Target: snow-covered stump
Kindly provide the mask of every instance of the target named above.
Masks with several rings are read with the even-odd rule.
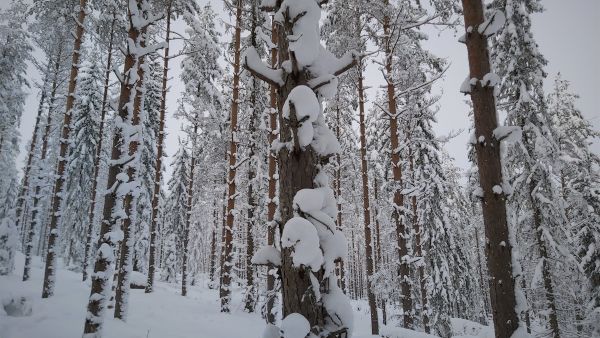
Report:
[[[278,66],[276,70],[263,63],[255,49],[249,48],[244,57],[244,66],[255,76],[278,88],[278,107],[282,113],[279,140],[274,143],[278,155],[279,175],[279,193],[281,248],[281,261],[283,312],[284,320],[281,328],[285,337],[304,337],[310,332],[315,335],[330,337],[343,337],[352,329],[352,311],[346,297],[337,285],[337,281],[334,273],[336,261],[346,257],[346,244],[344,236],[336,229],[334,220],[337,215],[337,208],[335,198],[326,175],[320,171],[332,155],[339,151],[340,146],[332,131],[326,125],[322,112],[321,101],[334,96],[337,88],[337,76],[355,65],[355,54],[350,52],[339,60],[321,46],[319,36],[320,2],[313,0],[284,0],[277,8],[277,2],[263,0],[263,8],[275,12],[274,19],[277,30],[278,54]],[[274,264],[279,259],[272,257],[273,249],[260,249],[254,257],[255,262]],[[273,328],[269,325],[265,334],[274,332]]]

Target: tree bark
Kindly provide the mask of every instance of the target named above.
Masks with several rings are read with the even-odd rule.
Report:
[[[152,198],[151,208],[150,243],[147,281],[145,293],[151,293],[153,290],[153,286],[155,270],[155,249],[157,236],[156,229],[158,220],[159,204],[159,200],[161,188],[162,174],[162,159],[163,155],[166,106],[166,97],[168,89],[167,85],[168,81],[169,59],[169,48],[171,28],[172,0],[169,0],[167,6],[165,47],[163,63],[162,90],[162,94],[160,104],[159,129],[157,144],[157,153],[155,170],[154,187]]]
[[[529,181],[529,196],[533,211],[534,231],[542,263],[542,277],[544,289],[544,295],[546,299],[547,314],[551,332],[548,334],[555,338],[560,338],[560,331],[558,322],[555,296],[549,264],[548,265],[549,256],[547,251],[546,242],[544,238],[541,214],[534,197],[536,188],[538,182],[534,178]],[[524,140],[526,144],[526,136],[523,136]]]
[[[385,73],[387,85],[388,109],[390,116],[390,132],[391,156],[393,180],[395,185],[393,198],[394,208],[392,215],[396,226],[396,233],[398,249],[398,257],[400,265],[399,270],[401,289],[401,296],[403,312],[403,326],[409,329],[413,327],[414,317],[411,293],[410,268],[407,260],[408,254],[407,231],[405,223],[405,216],[403,211],[404,205],[404,196],[402,193],[402,173],[399,150],[398,123],[398,118],[395,93],[395,87],[393,82],[391,29],[390,17],[385,15],[383,24],[385,39]]]
[[[476,137],[484,139],[475,145],[479,170],[479,179],[483,195],[482,206],[486,237],[486,250],[488,269],[490,276],[489,281],[491,305],[493,313],[495,334],[497,338],[510,338],[518,327],[519,321],[516,309],[515,282],[512,270],[512,248],[509,238],[509,230],[507,222],[505,194],[495,194],[492,189],[494,185],[501,185],[503,181],[500,153],[500,142],[493,137],[493,132],[497,127],[497,115],[492,87],[482,87],[479,80],[471,89],[471,98],[473,105]],[[490,64],[486,37],[478,33],[478,26],[484,21],[482,0],[462,0],[466,32],[466,43],[468,55],[470,73],[469,78],[481,79],[490,72]]]
[[[53,192],[49,231],[44,278],[42,294],[42,298],[47,298],[53,296],[56,276],[56,250],[55,246],[58,235],[58,224],[60,219],[63,189],[63,185],[65,180],[64,174],[67,160],[69,143],[69,137],[71,125],[72,110],[75,98],[75,92],[79,67],[80,49],[83,41],[84,27],[84,22],[86,15],[86,10],[87,0],[80,0],[79,8],[79,12],[76,24],[76,32],[72,57],[70,77],[68,89],[68,94],[66,102],[66,109],[62,126],[60,143],[59,158],[56,170],[56,178]]]
[[[235,183],[237,162],[238,128],[239,91],[240,73],[241,47],[242,2],[242,0],[238,0],[236,6],[236,23],[233,43],[234,45],[233,88],[230,121],[231,133],[229,155],[228,182],[227,209],[226,213],[227,221],[225,229],[224,254],[224,263],[221,271],[222,281],[220,289],[221,307],[221,312],[230,312],[231,290],[231,275],[233,235],[236,189],[236,181]]]
[[[278,205],[275,201],[277,186],[276,188],[277,180],[275,177],[277,168],[277,157],[273,150],[273,143],[277,138],[276,132],[278,127],[277,120],[278,115],[277,96],[277,88],[271,84],[270,89],[269,129],[268,176],[268,194],[267,217],[267,244],[273,246],[275,243],[275,233],[276,229],[275,216],[276,209]],[[275,324],[275,317],[273,310],[275,299],[275,277],[271,272],[274,266],[270,265],[267,268],[267,288],[266,319],[269,324]],[[274,69],[277,65],[278,59],[276,44],[277,46],[277,26],[274,21],[272,23],[271,40],[273,47],[270,51],[271,65]]]
[[[115,306],[114,317],[122,320],[126,319],[130,286],[129,276],[131,271],[132,258],[131,257],[132,244],[131,231],[132,219],[131,215],[136,199],[133,192],[130,187],[123,199],[123,206],[124,216],[122,219],[123,240],[121,242],[117,287],[115,291]],[[131,114],[131,126],[139,126],[141,122],[140,114],[142,105],[143,95],[143,84],[145,77],[145,56],[139,56],[136,62],[137,80],[135,84],[135,95],[133,103],[133,111]],[[127,148],[127,156],[132,160],[138,156],[138,149],[142,138],[134,137],[128,140],[128,135],[123,135]],[[122,166],[122,172],[126,173],[128,185],[134,183],[137,178],[137,166],[126,164]],[[145,47],[145,41],[146,27],[143,27],[139,34],[140,47]],[[123,109],[129,113],[129,108],[125,107]]]
[[[39,197],[41,188],[40,183],[41,177],[38,177],[34,191],[33,202],[33,206],[31,209],[31,218],[25,242],[25,257],[23,277],[22,281],[27,281],[30,277],[31,259],[33,247],[33,238],[35,234],[35,229],[38,223],[37,220]],[[54,62],[54,76],[50,98],[48,113],[45,126],[40,159],[40,163],[44,165],[46,158],[49,138],[52,126],[52,115],[54,112],[54,104],[58,88],[60,64],[62,52],[62,41],[58,49],[58,53]],[[39,171],[37,174],[40,175]]]
[[[117,190],[120,184],[117,180],[117,176],[122,172],[122,165],[119,161],[123,155],[121,149],[125,140],[122,129],[116,128],[112,143],[111,164],[108,171],[107,190],[104,197],[103,216],[99,238],[98,252],[94,266],[94,273],[91,277],[92,282],[84,329],[84,336],[100,338],[103,321],[103,314],[107,301],[110,285],[110,280],[113,274],[110,267],[116,262],[114,252],[117,247],[119,238],[115,234],[118,230],[117,220],[113,216],[113,210],[117,202]],[[124,66],[124,73],[126,77],[122,83],[119,104],[119,118],[125,121],[129,118],[128,103],[130,103],[131,92],[141,83],[131,81],[131,72],[135,71],[138,61],[132,50],[127,51]],[[133,16],[130,7],[129,12],[130,26],[128,32],[128,39],[137,43],[141,32],[132,22]],[[136,0],[136,4],[139,8],[144,0]]]
[[[88,275],[87,271],[89,262],[89,254],[91,249],[92,243],[93,224],[95,215],[97,192],[98,178],[100,170],[100,161],[102,153],[104,134],[106,110],[106,106],[108,101],[108,94],[110,79],[110,75],[112,63],[112,54],[114,34],[114,27],[116,23],[116,12],[113,12],[108,49],[108,54],[106,66],[101,113],[98,142],[94,162],[94,176],[92,186],[91,204],[89,213],[88,226],[86,236],[86,241],[83,262],[83,271],[82,280],[86,282]]]
[[[48,63],[45,77],[41,91],[41,95],[37,113],[29,151],[22,185],[18,195],[16,208],[15,227],[19,230],[19,223],[21,223],[21,217],[23,213],[25,198],[29,190],[29,184],[30,174],[36,147],[42,113],[43,113],[43,106],[45,102],[47,93],[46,85],[49,79],[50,63]],[[23,222],[23,228],[21,233],[25,233],[25,222]]]
[[[342,208],[341,201],[341,157],[339,153],[336,156],[336,165],[334,175],[334,183],[337,212],[337,222],[336,220],[337,229],[339,230],[343,229]],[[338,284],[340,288],[345,292],[344,262],[341,260],[337,263],[339,274],[338,273],[339,280]],[[336,138],[339,140],[341,136],[341,130],[340,126],[341,120],[341,113],[339,105],[336,108]]]
[[[371,281],[374,271],[374,261],[371,231],[371,215],[369,195],[368,169],[367,156],[367,148],[365,124],[364,93],[363,85],[362,58],[357,66],[358,78],[359,115],[360,146],[362,187],[363,193],[363,211],[366,257],[366,267],[367,281],[366,285],[367,291],[367,296],[370,310],[371,330],[373,335],[379,335],[378,311],[375,296],[372,289]],[[359,21],[357,26],[360,27]]]
[[[422,321],[425,333],[430,333],[431,331],[429,316],[428,293],[427,293],[425,273],[425,260],[422,252],[421,229],[419,224],[417,202],[416,196],[412,196],[411,199],[413,229],[415,236],[415,256],[421,260],[417,268],[422,306],[421,305],[422,317]],[[412,152],[412,149],[409,149],[410,170],[414,178],[414,160]]]
[[[195,170],[196,158],[195,154],[196,146],[195,138],[197,134],[198,128],[197,122],[195,121],[193,132],[193,137],[194,139],[191,152],[190,167],[190,173],[189,177],[188,188],[186,220],[184,232],[183,237],[183,247],[182,270],[182,296],[187,296],[187,277],[189,236],[190,228],[190,221],[193,199],[194,177]]]

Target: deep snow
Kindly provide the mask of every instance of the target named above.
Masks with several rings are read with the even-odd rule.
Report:
[[[261,337],[266,324],[259,313],[247,314],[244,310],[241,289],[233,289],[232,314],[221,314],[217,290],[208,289],[204,280],[188,288],[188,297],[180,296],[180,284],[171,284],[155,281],[155,292],[146,295],[142,289],[132,289],[127,323],[112,318],[112,311],[106,311],[104,338],[222,338]],[[0,338],[80,338],[82,333],[90,287],[90,282],[81,282],[81,274],[66,270],[59,260],[55,296],[48,299],[41,299],[43,264],[38,256],[33,259],[31,280],[22,283],[21,276],[24,260],[23,254],[17,253],[15,269],[10,276],[0,276],[0,301],[21,296],[29,297],[33,304],[33,314],[27,317],[9,317],[0,306]],[[370,335],[368,308],[363,302],[353,302],[354,317],[354,338],[364,338],[375,337]],[[382,333],[389,334],[389,338],[429,338],[433,336],[393,327],[382,327]],[[461,332],[470,331],[463,326],[477,327],[477,335],[470,336],[464,335],[455,337],[490,337],[488,328],[460,319]],[[476,333],[472,330],[468,333]]]

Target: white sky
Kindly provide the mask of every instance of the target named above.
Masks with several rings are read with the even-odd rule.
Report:
[[[560,71],[565,79],[571,81],[571,90],[580,95],[577,106],[593,124],[596,130],[600,130],[600,66],[598,60],[600,53],[600,8],[600,0],[543,0],[546,11],[533,17],[533,32],[541,51],[549,61],[546,71],[549,75],[545,84],[546,92],[550,91],[555,74]],[[467,145],[469,121],[467,117],[468,109],[464,101],[470,99],[457,91],[468,72],[466,46],[457,42],[458,34],[448,30],[440,33],[429,27],[430,40],[424,45],[435,55],[446,58],[451,64],[446,76],[435,85],[434,90],[439,93],[443,91],[435,130],[438,135],[446,135],[454,130],[465,129],[461,134],[447,143],[446,148],[459,167],[468,168]],[[181,122],[171,117],[177,107],[176,102],[183,89],[183,85],[179,79],[181,59],[175,59],[170,62],[170,89],[167,100],[167,122],[166,155],[172,155],[176,152]],[[26,153],[25,147],[31,136],[39,99],[37,91],[32,90],[27,100],[20,130],[22,137],[19,167],[23,165]],[[367,99],[373,98],[375,89],[382,83],[381,74],[375,69],[368,69],[366,83],[372,87]],[[222,2],[213,1],[216,11],[221,12]],[[182,24],[176,23],[174,29],[182,33],[184,28]],[[0,0],[0,8],[7,7],[9,0]],[[172,53],[176,52],[180,45],[173,42],[171,49]],[[32,70],[31,80],[39,80],[40,76]],[[593,147],[596,152],[600,153],[600,144],[597,140]],[[167,162],[167,180],[170,174],[170,158]],[[222,38],[229,42],[232,37],[228,34]],[[230,18],[223,16],[223,20],[230,22]],[[203,3],[211,0],[199,0]]]

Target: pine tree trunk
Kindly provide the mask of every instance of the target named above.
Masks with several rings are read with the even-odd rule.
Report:
[[[496,338],[510,338],[519,326],[519,319],[515,309],[516,305],[515,282],[512,270],[512,248],[509,238],[509,230],[507,220],[505,194],[495,194],[492,189],[494,185],[501,185],[503,181],[500,153],[500,144],[493,136],[493,132],[497,127],[497,118],[494,95],[492,87],[482,87],[479,81],[471,90],[471,99],[473,103],[476,136],[484,138],[484,142],[478,142],[475,146],[479,171],[479,179],[483,195],[482,205],[486,238],[486,251],[489,277],[490,297],[494,320],[494,326]],[[465,33],[470,72],[469,78],[481,79],[490,72],[489,56],[486,37],[478,33],[477,27],[484,21],[482,0],[462,0],[464,14],[465,28],[472,32]]]
[[[150,240],[147,283],[145,289],[145,293],[149,293],[153,291],[153,286],[155,270],[155,249],[157,237],[157,233],[156,229],[158,220],[159,204],[159,200],[161,188],[162,172],[162,159],[163,155],[166,106],[166,101],[169,64],[169,49],[171,26],[172,4],[172,0],[169,0],[167,6],[165,48],[163,63],[162,94],[160,104],[159,129],[157,144],[157,153],[155,170],[154,187],[152,198],[151,210]]]
[[[334,176],[334,183],[337,212],[337,221],[336,223],[338,231],[343,229],[342,215],[341,194],[341,157],[339,153],[336,156],[336,166]],[[338,284],[341,289],[345,292],[345,288],[344,263],[342,259],[337,263],[339,272],[338,275],[339,279]],[[341,112],[338,104],[336,108],[336,138],[339,140],[341,136],[340,128],[341,118]]]
[[[430,333],[431,331],[429,316],[430,311],[428,301],[428,294],[426,285],[425,270],[425,259],[423,258],[421,236],[422,232],[419,224],[417,202],[416,196],[411,196],[411,204],[413,216],[412,220],[415,237],[415,256],[421,260],[417,268],[421,298],[422,321],[425,333]],[[414,181],[414,160],[412,151],[409,147],[409,152],[410,170],[413,176]]]
[[[239,101],[240,64],[241,54],[241,35],[242,13],[242,0],[238,0],[236,6],[236,22],[233,45],[234,44],[233,88],[230,121],[231,133],[229,155],[227,207],[226,214],[226,222],[224,244],[224,263],[221,271],[222,281],[220,289],[221,307],[221,312],[230,312],[231,290],[231,268],[233,263],[232,258],[233,234],[235,206],[236,184],[235,180],[236,178],[238,131],[237,121],[238,117]]]
[[[398,121],[395,92],[395,87],[393,82],[392,67],[392,43],[390,33],[391,29],[390,24],[390,17],[386,15],[384,18],[385,52],[385,70],[387,85],[388,108],[390,116],[390,132],[391,156],[393,180],[395,185],[394,190],[393,202],[394,204],[393,217],[396,227],[396,233],[398,249],[398,258],[400,263],[399,272],[401,288],[401,294],[403,314],[403,326],[408,329],[413,328],[414,316],[411,292],[410,267],[407,260],[408,254],[407,231],[405,223],[405,216],[403,211],[404,205],[404,196],[402,193],[402,175],[399,148]]]
[[[22,185],[17,200],[15,221],[16,223],[15,228],[18,229],[21,222],[21,217],[23,213],[25,198],[29,190],[29,186],[30,174],[36,147],[42,113],[43,113],[43,106],[45,102],[47,93],[46,85],[47,85],[49,76],[50,64],[48,64],[43,85],[41,91],[41,95],[31,140]],[[25,222],[23,222],[23,228],[20,233],[25,233]]]
[[[130,285],[129,277],[132,269],[132,256],[133,237],[131,233],[132,221],[132,213],[135,203],[134,188],[130,188],[124,197],[123,202],[123,206],[124,216],[121,223],[123,234],[123,239],[121,242],[121,251],[119,259],[119,270],[117,283],[117,287],[115,291],[115,308],[114,317],[118,319],[125,320],[127,314]],[[145,56],[138,56],[137,65],[137,80],[135,86],[135,95],[133,103],[133,111],[131,114],[131,126],[140,126],[140,115],[143,97],[143,83],[145,76]],[[134,136],[131,140],[127,140],[127,135],[124,135],[124,142],[130,141],[128,144],[124,144],[127,148],[127,156],[132,159],[139,157],[138,150],[141,140]],[[127,176],[127,184],[133,184],[137,178],[137,165],[130,165],[124,164],[122,170]],[[146,26],[139,33],[140,47],[145,47]],[[124,109],[129,115],[129,108]]]
[[[41,183],[42,178],[38,177],[34,191],[33,201],[33,205],[31,209],[31,215],[30,224],[27,233],[25,243],[25,258],[23,276],[22,280],[25,281],[29,280],[30,274],[33,245],[33,240],[38,222],[38,206],[40,197]],[[44,165],[46,158],[49,139],[52,127],[52,115],[55,109],[53,109],[58,87],[58,74],[60,69],[60,65],[62,46],[60,46],[54,64],[54,76],[50,98],[48,113],[44,130],[44,134],[42,140],[42,146],[40,159],[40,163]],[[38,175],[43,174],[38,172]]]
[[[86,241],[83,260],[83,271],[82,280],[86,282],[88,275],[87,271],[89,262],[89,256],[92,245],[93,224],[95,215],[97,192],[98,178],[100,170],[100,162],[102,154],[104,135],[106,111],[106,107],[108,102],[108,93],[110,81],[110,75],[112,64],[112,54],[114,34],[114,29],[116,22],[116,12],[113,12],[113,18],[111,22],[111,26],[106,67],[101,112],[98,141],[94,162],[94,176],[92,186],[91,204],[89,213],[88,226],[86,236]]]
[[[361,171],[363,198],[363,208],[366,260],[366,267],[367,281],[366,285],[368,301],[370,310],[371,328],[372,335],[379,335],[378,311],[375,296],[372,289],[373,287],[370,282],[374,272],[374,260],[371,230],[371,215],[369,195],[367,148],[365,124],[364,93],[363,86],[362,61],[361,59],[357,67],[358,77],[359,116],[360,143]],[[360,21],[358,25],[360,28]]]
[[[122,171],[122,164],[118,163],[123,156],[121,149],[125,140],[122,129],[116,128],[112,143],[111,164],[108,171],[107,190],[104,197],[103,216],[100,230],[98,252],[94,266],[94,273],[91,277],[92,282],[84,330],[84,336],[100,338],[103,321],[103,315],[110,290],[110,280],[113,274],[111,268],[115,260],[114,252],[117,247],[119,238],[115,236],[118,231],[118,220],[113,218],[113,210],[117,202],[117,177]],[[126,55],[123,74],[127,75],[121,86],[121,90],[119,102],[119,116],[123,121],[127,121],[129,113],[127,106],[130,102],[131,93],[140,82],[131,81],[130,72],[137,71],[135,68],[138,61],[130,49]],[[130,27],[128,33],[128,38],[132,41],[137,42],[141,32],[133,25],[131,8],[129,14]],[[135,4],[140,8],[143,0],[137,0]],[[135,105],[139,108],[139,104]]]
[[[194,123],[194,128],[193,133],[194,141],[192,147],[190,163],[190,171],[188,185],[188,195],[186,209],[186,221],[183,236],[183,246],[182,269],[182,296],[187,296],[187,273],[188,263],[189,243],[190,221],[192,208],[193,198],[194,178],[196,159],[195,155],[196,145],[195,138],[197,134],[198,129],[198,125]]]
[[[273,143],[277,138],[276,130],[278,126],[277,121],[278,114],[277,97],[277,88],[271,84],[270,89],[269,129],[268,175],[268,194],[267,217],[267,244],[273,246],[275,242],[276,223],[274,222],[276,209],[278,205],[275,201],[277,179],[275,178],[277,167],[277,157],[273,150]],[[266,317],[267,323],[275,324],[275,317],[273,310],[275,299],[275,276],[269,272],[274,268],[270,264],[267,268],[267,290]],[[273,47],[270,51],[271,65],[274,69],[277,64],[277,35],[277,26],[273,20],[272,25],[272,31],[271,40]]]
[[[59,158],[56,170],[56,178],[53,191],[51,215],[48,240],[42,298],[47,298],[53,296],[56,276],[56,242],[58,235],[58,224],[60,220],[63,190],[63,186],[65,179],[64,175],[67,160],[72,113],[73,104],[74,104],[77,79],[79,68],[80,49],[83,41],[84,26],[84,22],[86,15],[86,10],[87,0],[80,0],[79,8],[79,12],[76,25],[76,30],[68,90],[68,95],[66,101],[66,110],[62,126],[60,145]]]
[[[542,263],[542,277],[546,302],[548,320],[550,327],[549,335],[555,338],[560,338],[560,333],[557,315],[557,311],[554,291],[550,269],[548,262],[549,258],[543,232],[543,226],[540,211],[534,198],[536,187],[538,183],[535,179],[530,179],[529,186],[529,192],[530,202],[533,209],[534,231]],[[526,144],[526,137],[524,134],[523,139]]]
[[[212,289],[213,287],[213,283],[215,274],[216,260],[216,232],[218,228],[218,215],[216,199],[213,203],[213,208],[214,227],[211,232],[211,244],[210,251],[209,284],[209,288]]]

